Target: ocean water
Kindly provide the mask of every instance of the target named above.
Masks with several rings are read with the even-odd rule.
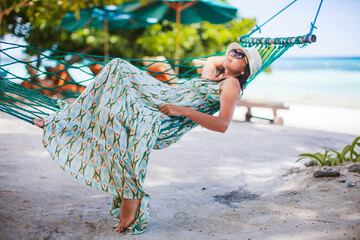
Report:
[[[248,85],[244,92],[243,99],[249,101],[272,102],[291,103],[321,105],[343,107],[351,107],[360,108],[360,58],[314,58],[308,59],[284,58],[280,58],[272,64],[272,73],[262,73]]]
[[[271,73],[262,73],[247,86],[244,93],[243,99],[250,101],[292,103],[319,105],[360,108],[360,57],[358,58],[280,58],[271,65],[272,69]],[[12,73],[24,78],[30,77],[29,76],[23,64],[18,64],[2,67],[11,73],[5,77],[17,83],[23,82],[12,75]],[[70,73],[76,81],[80,81],[92,78],[91,73],[86,71],[74,70],[74,73]],[[85,87],[88,82],[84,82]]]

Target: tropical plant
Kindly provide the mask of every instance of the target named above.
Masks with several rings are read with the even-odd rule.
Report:
[[[313,154],[309,153],[305,153],[297,155],[300,157],[296,162],[297,162],[305,158],[310,158],[316,165],[325,166],[333,166],[337,164],[340,164],[344,162],[360,162],[360,136],[355,138],[351,144],[344,147],[341,152],[332,149],[326,148],[324,154],[317,152]],[[334,155],[330,153],[334,153],[336,155]]]
[[[28,46],[54,50],[104,56],[104,43],[105,39],[103,30],[85,27],[74,32],[69,32],[59,27],[59,23],[67,12],[79,12],[80,9],[87,7],[93,7],[103,5],[120,4],[128,1],[126,0],[32,0],[6,0],[0,3],[0,25],[1,29],[0,36],[4,34],[11,34],[24,39]],[[165,20],[149,27],[129,30],[125,30],[111,31],[109,37],[109,52],[110,57],[118,57],[126,59],[141,59],[145,56],[164,56],[168,59],[173,59],[175,50],[174,35],[175,23]],[[242,18],[241,20],[235,19],[225,24],[212,24],[205,22],[181,26],[180,47],[179,58],[187,58],[204,56],[224,51],[227,45],[231,42],[236,41],[238,37],[247,33],[256,25],[256,19],[250,19]],[[72,64],[80,60],[74,56],[70,60],[66,60],[67,64]],[[37,67],[41,66],[42,60],[40,54],[37,54]],[[31,57],[35,53],[32,51],[25,52]]]
[[[256,23],[255,19],[245,19],[245,18],[240,21],[235,19],[225,24],[212,24],[205,22],[181,26],[180,43],[180,48],[179,57],[183,58],[208,55],[224,51],[226,46],[230,43],[236,41],[238,37],[247,33],[250,29],[254,27]],[[142,52],[148,55],[163,55],[169,59],[173,59],[175,50],[174,43],[175,39],[174,34],[175,23],[174,23],[165,20],[158,24],[155,24],[145,29],[144,33],[136,39],[136,45],[141,48]]]
[[[126,0],[42,0],[2,0],[0,3],[0,38],[5,34],[12,34],[23,39],[31,46],[52,49],[54,45],[64,42],[64,46],[68,45],[69,50],[78,51],[88,47],[85,41],[76,41],[70,42],[71,38],[73,38],[72,34],[58,28],[60,21],[67,12],[74,12],[79,13],[80,9],[88,7],[93,7],[99,5],[103,5],[120,4]]]
[[[72,52],[79,52],[97,55],[104,55],[104,31],[90,28],[84,28],[74,32],[69,32],[58,27],[61,20],[67,12],[77,12],[83,8],[103,5],[120,4],[128,0],[42,0],[6,0],[0,2],[0,36],[8,33],[24,39],[29,46]],[[144,56],[149,56],[163,55],[169,59],[174,58],[174,32],[175,24],[166,20],[147,28],[128,30],[110,31],[110,57],[133,58],[140,59]],[[255,19],[248,19],[244,18],[240,20],[234,20],[225,24],[214,25],[206,22],[195,24],[181,26],[180,53],[180,58],[185,57],[197,57],[215,53],[223,50],[228,43],[236,40],[238,36],[245,34],[256,25]]]

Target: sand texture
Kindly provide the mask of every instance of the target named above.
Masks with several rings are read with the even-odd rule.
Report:
[[[42,133],[41,129],[0,112],[0,239],[213,239],[259,239],[263,240],[296,239],[322,240],[360,239],[360,174],[347,171],[348,165],[334,167],[341,172],[340,178],[313,178],[314,167],[306,168],[303,162],[295,163],[300,153],[322,151],[327,147],[340,150],[355,138],[355,134],[331,132],[262,123],[233,122],[225,134],[217,133],[198,127],[183,137],[179,142],[164,150],[153,150],[149,162],[147,185],[150,196],[150,221],[146,233],[136,236],[130,236],[116,232],[111,228],[117,221],[109,215],[111,195],[107,193],[87,186],[63,171],[50,157],[41,143]],[[347,186],[351,181],[355,187]]]

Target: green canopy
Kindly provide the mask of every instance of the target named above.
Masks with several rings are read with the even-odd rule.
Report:
[[[137,16],[143,18],[157,18],[161,20],[164,19],[175,22],[180,19],[179,23],[184,24],[190,24],[205,21],[215,24],[222,24],[227,22],[235,18],[237,12],[237,8],[232,7],[227,3],[222,1],[214,0],[153,0],[142,6],[139,2],[137,8],[133,2],[130,6],[125,3],[124,11],[128,10],[132,8],[132,13]]]
[[[80,10],[78,19],[75,13],[67,13],[63,18],[59,26],[69,31],[75,31],[85,27],[92,27],[98,29],[103,29],[105,32],[105,56],[108,57],[109,56],[108,49],[108,30],[132,29],[141,27],[145,27],[157,22],[157,19],[151,18],[152,19],[144,18],[136,18],[133,14],[124,12],[114,5],[109,5],[107,6],[97,7],[84,9]]]
[[[176,23],[175,35],[175,59],[178,59],[179,38],[180,24],[190,24],[205,21],[215,24],[223,24],[235,18],[237,13],[237,9],[222,1],[214,0],[153,0],[144,5],[138,4],[137,6],[133,3],[118,6],[127,12],[129,11],[136,16],[144,19],[151,18],[157,18],[161,20],[165,19]]]

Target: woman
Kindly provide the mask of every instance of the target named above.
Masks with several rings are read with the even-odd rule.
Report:
[[[238,43],[231,43],[227,49],[226,56],[209,57],[203,68],[201,79],[194,79],[176,87],[164,84],[128,63],[120,59],[115,59],[108,63],[83,92],[75,102],[69,105],[59,99],[60,113],[51,114],[43,120],[35,119],[33,124],[44,129],[43,143],[53,159],[58,162],[61,168],[88,185],[98,188],[113,194],[110,214],[120,219],[115,231],[131,234],[142,233],[145,229],[149,214],[149,197],[144,185],[148,158],[151,150],[164,148],[179,140],[184,134],[198,124],[213,131],[225,132],[230,124],[237,101],[241,97],[245,82],[256,73],[262,66],[260,55],[254,48],[242,48]],[[216,111],[220,111],[218,116],[212,116]]]

